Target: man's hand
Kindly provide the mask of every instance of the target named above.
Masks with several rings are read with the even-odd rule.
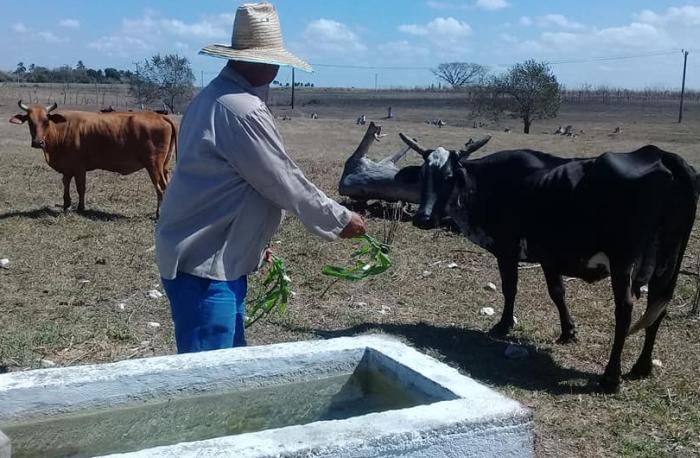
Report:
[[[263,258],[264,262],[268,264],[272,262],[273,254],[273,253],[270,247],[269,247],[265,249],[265,250]]]
[[[360,215],[354,212],[352,212],[350,221],[347,225],[339,235],[340,238],[352,238],[361,236],[366,233],[366,225],[364,221]]]

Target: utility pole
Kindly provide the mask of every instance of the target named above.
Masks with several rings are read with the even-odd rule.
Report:
[[[291,102],[291,109],[294,110],[295,100],[295,70],[293,66],[292,68],[292,83]]]
[[[683,108],[684,96],[685,86],[686,74],[688,51],[686,50],[681,50],[684,55],[684,64],[683,68],[682,87],[681,92],[680,103],[679,116],[678,123],[682,123]]]

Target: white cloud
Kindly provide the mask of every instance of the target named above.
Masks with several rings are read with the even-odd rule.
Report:
[[[428,58],[431,54],[429,47],[424,44],[419,44],[411,42],[407,40],[398,40],[377,45],[377,49],[383,62],[389,62],[393,64],[410,64],[415,65],[417,60]]]
[[[50,31],[43,31],[38,34],[41,38],[47,42],[52,43],[63,41],[65,41],[66,40],[60,38]]]
[[[695,26],[700,25],[700,6],[686,5],[681,7],[671,7],[667,9],[665,13],[656,13],[650,10],[644,10],[636,16],[636,20],[640,22],[657,25],[672,24],[678,24],[686,26]]]
[[[581,30],[585,28],[584,25],[568,19],[564,16],[560,14],[547,14],[545,15],[534,18],[528,16],[524,16],[519,19],[519,24],[528,27],[534,25],[543,28],[547,28],[556,27],[564,29],[577,30]]]
[[[194,47],[200,47],[214,41],[224,43],[230,41],[230,32],[233,21],[233,14],[224,14],[205,16],[194,22],[186,22],[179,19],[161,17],[158,12],[151,10],[146,10],[141,18],[124,18],[119,29],[114,33],[103,36],[87,45],[89,48],[96,49],[110,56],[129,57],[133,54],[142,54],[146,51],[167,48],[181,51]]]
[[[534,22],[533,21],[530,17],[526,16],[524,16],[519,19],[519,23],[524,26],[529,26],[533,25]]]
[[[80,21],[75,19],[63,19],[59,21],[59,26],[65,28],[76,29],[80,28]]]
[[[584,29],[583,25],[577,22],[569,20],[565,16],[558,14],[547,14],[538,19],[541,26],[545,27],[550,25],[555,26],[566,29]]]
[[[399,26],[399,30],[405,33],[417,36],[426,37],[435,44],[453,44],[461,41],[467,38],[472,32],[470,25],[465,22],[456,19],[452,17],[442,18],[444,17],[438,17],[426,24],[409,24]]]
[[[664,32],[649,24],[633,23],[629,25],[620,27],[611,27],[595,31],[592,38],[601,43],[612,47],[623,48],[627,48],[648,49],[652,42],[655,48],[669,46],[672,44]]]
[[[448,2],[442,1],[428,1],[426,5],[430,8],[441,10],[463,10],[470,9],[472,6],[467,3]]]
[[[302,35],[306,49],[305,51],[317,55],[321,54],[326,55],[334,55],[340,57],[364,52],[367,48],[358,35],[345,25],[337,21],[329,19],[322,18],[310,22],[305,29]]]
[[[95,41],[88,44],[88,48],[95,49],[109,56],[126,57],[132,56],[134,52],[143,52],[153,49],[148,43],[138,38],[126,36],[104,36]]]
[[[16,23],[12,25],[12,30],[18,33],[22,33],[23,34],[29,32],[29,29],[22,23]]]
[[[503,9],[508,7],[511,5],[505,0],[477,0],[475,4],[476,7],[482,9],[492,11]]]

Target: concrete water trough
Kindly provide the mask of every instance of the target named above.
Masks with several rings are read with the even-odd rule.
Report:
[[[386,456],[435,457],[524,457],[533,456],[533,426],[531,413],[515,402],[478,383],[447,366],[391,338],[383,336],[365,336],[224,350],[190,355],[174,355],[100,365],[48,369],[0,375],[0,429],[9,439],[13,457],[96,456],[153,457],[303,457],[375,457]],[[0,458],[10,455],[0,432]]]

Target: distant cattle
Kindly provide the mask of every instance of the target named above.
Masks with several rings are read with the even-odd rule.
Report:
[[[559,311],[562,332],[560,342],[576,339],[575,327],[565,300],[563,275],[593,282],[610,276],[615,303],[615,333],[611,356],[599,385],[602,390],[610,392],[618,389],[621,373],[621,357],[626,335],[646,328],[644,347],[631,372],[632,377],[647,377],[652,371],[652,352],[658,328],[666,313],[667,305],[673,296],[683,257],[695,218],[699,190],[697,173],[681,157],[650,145],[629,153],[607,153],[592,159],[567,159],[532,150],[501,151],[479,159],[467,160],[473,148],[460,152],[439,148],[428,151],[404,135],[402,140],[424,157],[424,165],[418,170],[403,169],[395,179],[415,182],[419,172],[422,185],[420,206],[413,223],[423,229],[435,227],[443,217],[449,215],[469,239],[497,257],[505,303],[501,320],[493,331],[507,333],[514,324],[513,312],[516,293],[519,261],[539,263],[543,270],[549,294]],[[640,320],[631,327],[633,296],[640,297],[642,285],[648,286],[648,307]]]
[[[145,168],[150,176],[157,194],[157,217],[161,200],[169,179],[168,164],[171,155],[177,148],[177,127],[168,117],[151,112],[129,113],[125,112],[103,113],[94,113],[74,111],[56,112],[57,103],[49,107],[24,105],[20,99],[18,104],[23,112],[10,118],[10,123],[17,124],[28,122],[31,136],[31,147],[43,150],[48,165],[63,175],[64,190],[63,205],[64,210],[69,209],[71,204],[69,188],[71,181],[74,177],[79,198],[78,210],[83,211],[85,207],[86,172],[97,169],[110,171],[126,175]]]

